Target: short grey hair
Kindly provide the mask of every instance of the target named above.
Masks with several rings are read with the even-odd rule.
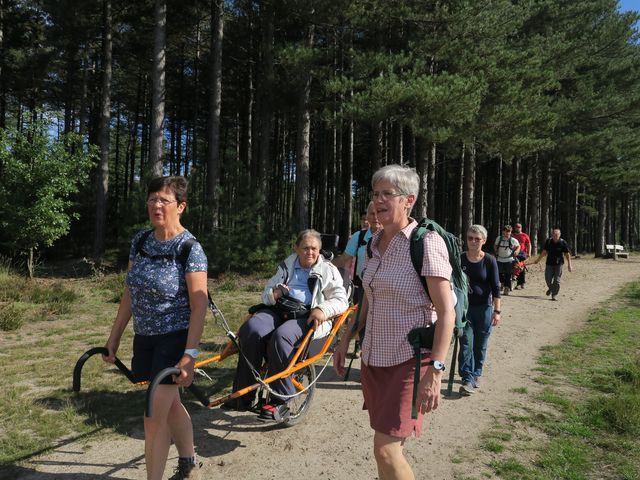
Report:
[[[476,224],[472,225],[468,228],[467,233],[473,233],[478,234],[483,237],[483,238],[486,242],[488,234],[488,233],[485,227],[479,224]]]
[[[391,164],[378,169],[373,175],[371,184],[373,189],[377,183],[384,181],[390,182],[398,191],[404,195],[413,194],[417,196],[419,192],[419,185],[420,181],[419,176],[414,168],[412,168],[396,164]]]
[[[319,243],[321,249],[322,247],[322,241],[321,234],[317,231],[314,229],[306,229],[301,231],[298,235],[296,239],[295,246],[299,246],[306,237],[310,237],[315,238]]]

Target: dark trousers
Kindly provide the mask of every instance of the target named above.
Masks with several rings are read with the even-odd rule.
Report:
[[[520,286],[525,284],[525,277],[526,269],[523,269],[517,278],[517,286]]]
[[[267,376],[271,376],[284,370],[288,365],[297,344],[308,331],[307,318],[284,320],[275,312],[269,309],[257,311],[240,329],[239,334],[240,345],[243,354],[256,370],[258,370],[264,358],[268,358],[268,367]],[[232,389],[235,391],[255,383],[254,375],[241,354],[240,356]],[[296,393],[295,388],[289,378],[274,381],[270,385],[273,390],[282,395],[292,395]],[[246,405],[253,401],[250,393],[240,398]],[[275,404],[286,403],[286,399],[281,399],[276,397],[269,400]]]
[[[513,265],[513,260],[508,262],[498,262],[498,267],[500,278],[501,284],[502,282],[503,287],[511,289],[512,283],[511,281]]]
[[[558,295],[560,288],[561,279],[563,271],[563,263],[558,265],[546,265],[545,272],[545,281],[549,290],[550,290],[552,295],[554,296]]]

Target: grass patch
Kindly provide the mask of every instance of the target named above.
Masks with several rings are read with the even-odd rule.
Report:
[[[23,325],[25,318],[24,309],[18,307],[15,302],[12,302],[4,305],[0,305],[0,330],[5,331],[14,331],[19,329]]]
[[[640,342],[640,281],[626,286],[621,295],[614,297],[620,303],[593,311],[583,329],[571,335],[559,345],[544,348],[537,368],[542,374],[535,382],[543,386],[541,393],[532,393],[516,388],[511,391],[528,395],[533,402],[519,408],[522,412],[511,412],[497,423],[495,427],[482,437],[483,447],[495,455],[490,465],[497,477],[506,479],[565,480],[580,480],[594,478],[605,480],[640,479],[640,355],[637,346]],[[536,433],[533,437],[519,428],[512,428],[515,422],[524,423]],[[512,438],[495,436],[495,432],[501,432],[510,426],[514,434]]]

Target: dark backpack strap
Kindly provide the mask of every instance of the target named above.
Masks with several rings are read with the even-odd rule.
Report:
[[[373,256],[371,244],[373,237],[372,237],[368,240],[366,250],[367,248],[367,256],[370,260]]]
[[[145,257],[149,257],[149,256],[143,249],[144,244],[149,237],[153,232],[153,229],[144,232],[140,237],[136,243],[135,250],[135,255],[139,255]]]
[[[153,230],[148,230],[142,234],[136,243],[135,251],[136,255],[156,260],[160,259],[171,260],[176,260],[186,271],[186,265],[193,246],[198,241],[194,238],[190,238],[184,241],[177,256],[173,255],[149,255],[143,248],[145,242],[153,232]]]
[[[197,243],[196,238],[190,238],[185,240],[182,245],[179,253],[176,259],[183,267],[186,273],[186,267],[189,256],[192,249],[193,245]]]
[[[419,228],[419,224],[412,232],[410,238],[410,255],[413,266],[427,294],[430,299],[426,278],[421,274],[422,270],[424,251],[423,235],[420,235]]]

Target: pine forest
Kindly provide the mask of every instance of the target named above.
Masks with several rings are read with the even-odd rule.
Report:
[[[36,258],[88,257],[100,262],[111,251],[126,259],[132,235],[147,222],[145,202],[147,180],[157,175],[185,175],[190,181],[189,203],[183,222],[204,244],[214,272],[249,272],[287,248],[296,231],[306,228],[339,235],[342,249],[370,199],[372,174],[381,166],[395,162],[417,168],[422,186],[413,218],[428,216],[459,236],[472,223],[484,224],[492,240],[504,224],[521,222],[538,248],[556,226],[576,253],[605,254],[605,244],[617,243],[631,249],[640,246],[640,14],[620,11],[617,0],[0,0],[0,255],[32,264]]]

